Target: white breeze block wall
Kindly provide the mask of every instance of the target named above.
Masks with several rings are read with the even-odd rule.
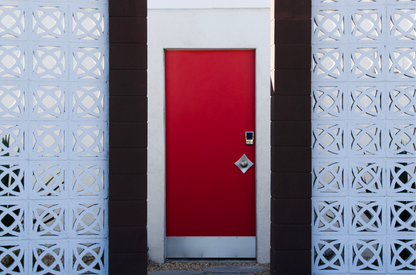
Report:
[[[0,221],[0,274],[106,274],[108,263],[107,234],[108,112],[108,9],[107,0],[6,1],[0,0]]]
[[[412,0],[313,0],[312,17],[312,141],[313,159],[312,268],[314,274],[416,274],[416,201],[416,118],[416,2]]]

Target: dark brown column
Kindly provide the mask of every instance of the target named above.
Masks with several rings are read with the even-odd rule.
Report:
[[[272,60],[274,64],[271,73],[271,172],[271,188],[272,192],[271,211],[271,274],[306,274],[311,274],[311,139],[311,114],[310,96],[311,82],[310,75],[311,53],[311,5],[310,0],[273,0],[272,5],[272,34],[274,34],[274,42],[272,46]]]
[[[109,273],[114,275],[125,274],[147,274],[147,234],[146,230],[147,216],[147,79],[147,0],[109,0],[110,66],[110,123],[109,127],[110,131],[109,188]]]

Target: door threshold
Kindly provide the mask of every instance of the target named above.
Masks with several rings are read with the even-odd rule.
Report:
[[[199,259],[203,259],[207,258],[212,259],[224,258],[229,259],[243,259],[256,258],[256,237],[166,237],[166,258],[174,259],[181,258],[192,259],[190,258]]]
[[[217,263],[215,262],[222,263],[257,263],[257,259],[255,258],[167,258],[166,257],[165,262],[182,262],[203,263]]]

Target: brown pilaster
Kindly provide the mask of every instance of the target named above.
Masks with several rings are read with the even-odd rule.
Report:
[[[110,66],[110,78],[109,82],[110,90],[110,128],[109,192],[109,273],[114,275],[125,274],[147,274],[147,234],[146,230],[147,218],[147,77],[147,0],[109,0]]]
[[[310,28],[311,24],[311,0],[272,0],[272,49],[271,94],[272,99],[271,114],[271,156],[271,188],[272,192],[271,221],[271,274],[303,274],[311,275],[311,140],[310,136],[311,128],[310,86],[311,42]]]

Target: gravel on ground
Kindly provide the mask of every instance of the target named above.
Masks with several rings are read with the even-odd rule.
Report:
[[[254,262],[246,262],[234,261],[230,262],[220,261],[211,261],[207,262],[203,261],[168,261],[164,263],[159,263],[149,260],[148,263],[147,271],[166,270],[194,270],[201,271],[206,268],[214,266],[242,265],[251,266],[260,266],[268,268],[266,271],[256,272],[255,273],[251,272],[251,274],[260,275],[270,275],[270,264],[262,264]]]

